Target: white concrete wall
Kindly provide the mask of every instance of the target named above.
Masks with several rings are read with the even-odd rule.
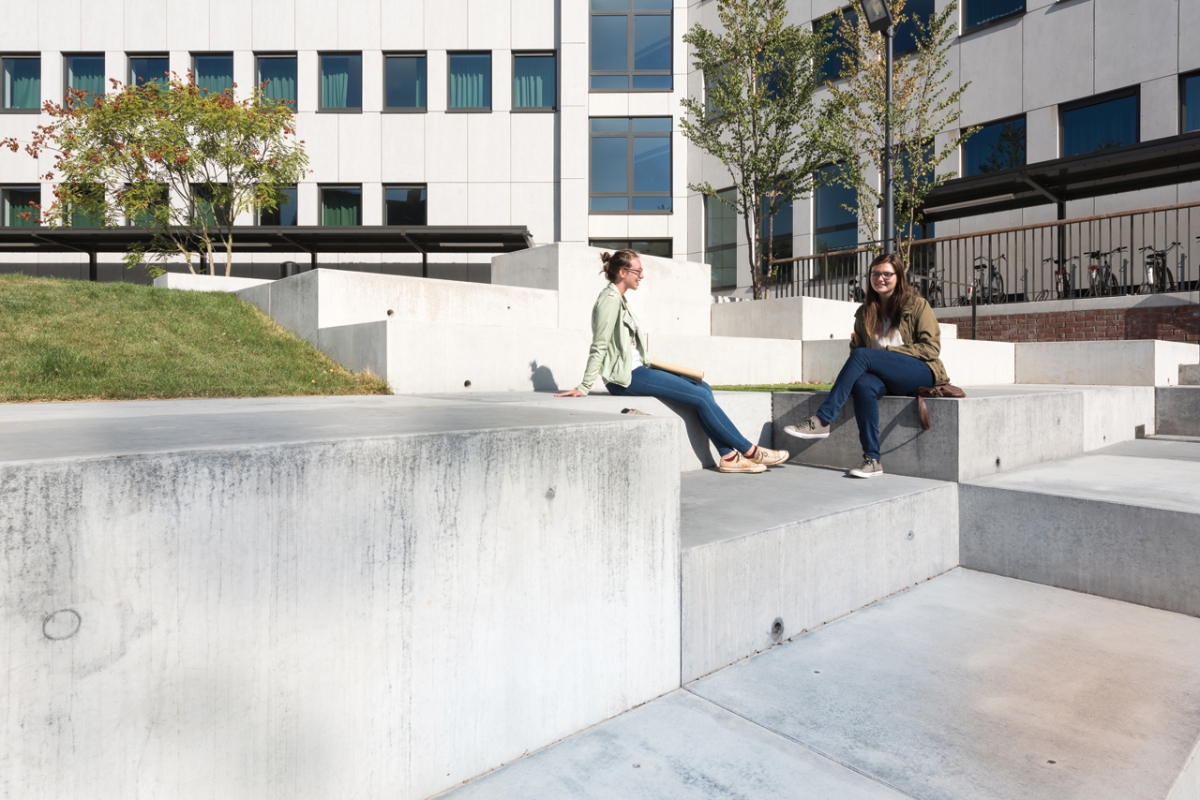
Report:
[[[940,356],[952,383],[962,386],[1002,385],[1015,383],[1015,346],[1010,343],[963,340],[943,336]],[[832,383],[850,355],[849,340],[804,341],[804,381],[816,383]]]
[[[651,341],[653,359],[701,370],[705,373],[705,381],[713,385],[774,384],[800,382],[803,374],[802,343],[792,340],[672,335],[654,335]]]
[[[195,291],[209,291],[236,292],[254,287],[269,285],[272,281],[267,280],[221,276],[197,275],[186,273],[167,273],[153,280],[153,286],[160,288],[177,289]]]
[[[1195,363],[1200,356],[1200,345],[1152,340],[1134,341],[1016,343],[1016,379],[1018,383],[1043,384],[1089,384],[1131,386],[1166,386],[1178,384],[1180,364]]]
[[[714,335],[803,340],[848,339],[853,331],[854,316],[859,304],[841,301],[807,297],[791,297],[750,302],[714,303],[711,307],[712,331]]]

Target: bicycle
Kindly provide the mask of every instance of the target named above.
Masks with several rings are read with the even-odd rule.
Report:
[[[924,274],[909,273],[909,281],[915,292],[924,297],[931,307],[937,308],[946,306],[944,291],[944,268],[933,268]]]
[[[1005,291],[1003,277],[995,265],[997,261],[1007,261],[1004,254],[991,259],[981,255],[976,258],[974,268],[976,275],[970,291],[977,299],[977,303],[990,304],[997,304],[1006,302],[1007,298]],[[964,305],[969,305],[971,294],[969,294]],[[984,272],[988,276],[984,282]]]
[[[1119,287],[1116,277],[1112,274],[1111,263],[1113,255],[1126,250],[1127,246],[1120,246],[1109,251],[1091,251],[1086,254],[1092,262],[1088,265],[1089,289],[1088,295],[1092,297],[1111,296],[1119,294]]]
[[[1139,252],[1149,252],[1145,257],[1146,278],[1137,293],[1141,294],[1148,294],[1174,291],[1175,283],[1173,275],[1166,265],[1167,254],[1172,250],[1182,245],[1179,241],[1175,241],[1165,249],[1160,250],[1150,246],[1139,248]]]
[[[1072,296],[1072,287],[1071,274],[1067,267],[1072,262],[1078,259],[1078,256],[1073,256],[1063,260],[1052,256],[1043,260],[1043,264],[1052,263],[1055,265],[1055,295],[1056,299],[1070,299]]]
[[[851,278],[848,282],[848,291],[850,302],[861,303],[865,302],[865,294],[858,278]]]

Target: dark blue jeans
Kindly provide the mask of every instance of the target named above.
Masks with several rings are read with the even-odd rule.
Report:
[[[904,396],[914,394],[918,388],[933,385],[933,375],[929,366],[918,358],[889,351],[860,347],[855,349],[841,370],[828,397],[815,415],[827,424],[832,424],[849,397],[853,397],[854,411],[864,456],[880,460],[878,399],[886,394]]]
[[[723,457],[735,449],[743,454],[752,449],[753,444],[743,437],[716,402],[711,387],[705,382],[697,382],[663,371],[638,366],[631,372],[631,381],[629,387],[622,387],[614,383],[607,383],[608,393],[618,396],[648,396],[675,403],[691,408],[698,412],[700,422],[706,434]]]

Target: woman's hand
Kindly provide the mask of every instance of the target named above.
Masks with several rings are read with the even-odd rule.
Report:
[[[572,389],[567,391],[566,391],[555,394],[554,397],[558,398],[561,397],[581,397],[586,396],[577,389]]]

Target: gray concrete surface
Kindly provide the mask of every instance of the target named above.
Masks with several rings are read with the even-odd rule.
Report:
[[[1189,436],[1200,436],[1200,386],[1188,386],[1160,387],[1156,388],[1156,431],[1161,434]]]
[[[1057,383],[1092,385],[1165,386],[1178,384],[1180,364],[1196,363],[1200,355],[1200,346],[1183,342],[1155,340],[1127,340],[1119,341],[1041,342],[1016,343],[1016,382],[1038,384]]]
[[[1098,452],[965,483],[960,486],[960,557],[963,565],[975,569],[1188,614],[1200,615],[1200,442],[1146,440],[1119,445]]]
[[[1179,370],[1179,384],[1182,386],[1193,386],[1200,385],[1200,364],[1181,364]]]
[[[845,477],[841,470],[788,464],[761,475],[724,475],[714,472],[686,473],[682,480],[682,677],[688,682],[952,568],[958,565],[958,521],[957,488],[954,484],[900,476],[864,481]],[[771,630],[778,619],[783,629]]]
[[[501,404],[456,404],[388,398],[300,399],[294,402],[197,401],[0,407],[0,698],[0,798],[241,798],[426,797],[679,687],[679,423],[669,420]]]
[[[1161,800],[1195,776],[1181,774],[1200,732],[1200,619],[965,570],[957,570],[688,686],[695,694],[854,770],[924,800]]]

